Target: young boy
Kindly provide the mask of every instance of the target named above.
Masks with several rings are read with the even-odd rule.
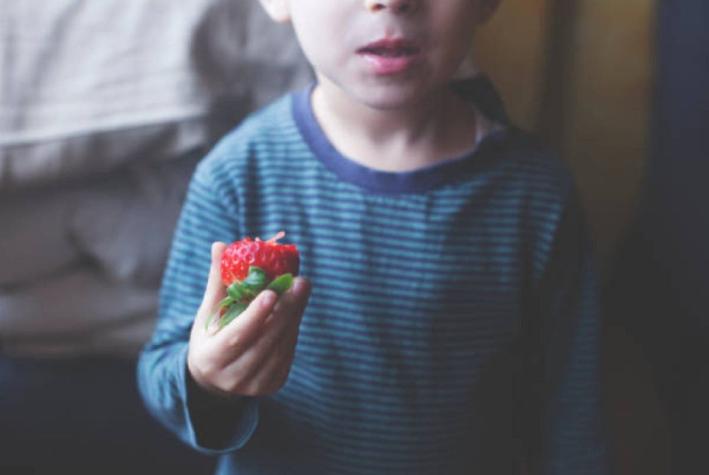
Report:
[[[176,234],[164,281],[159,322],[139,362],[139,381],[146,403],[155,416],[194,448],[221,456],[218,473],[261,474],[413,473],[442,474],[574,474],[607,473],[599,403],[599,316],[583,225],[570,176],[551,155],[506,122],[492,89],[484,78],[458,83],[452,79],[467,54],[474,30],[494,12],[498,0],[260,0],[274,20],[291,22],[318,79],[314,86],[284,98],[250,118],[218,145],[196,170]],[[283,229],[301,251],[301,276],[282,297],[264,291],[240,317],[217,333],[206,332],[204,323],[224,294],[217,267],[225,243],[246,236],[268,237]]]

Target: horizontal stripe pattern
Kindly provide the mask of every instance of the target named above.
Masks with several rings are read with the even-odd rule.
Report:
[[[155,336],[141,359],[141,367],[159,366],[168,353],[157,352],[171,339],[184,345],[207,279],[211,241],[233,241],[246,235],[268,237],[283,229],[301,251],[301,272],[312,280],[313,292],[301,328],[294,364],[286,386],[277,394],[260,402],[260,422],[252,441],[230,455],[228,466],[240,473],[455,473],[473,468],[495,470],[482,441],[495,429],[487,413],[503,410],[514,415],[529,381],[553,386],[568,419],[553,426],[567,439],[550,453],[559,458],[584,452],[581,446],[597,436],[589,419],[597,415],[597,348],[595,293],[580,263],[565,283],[555,278],[555,258],[561,238],[571,241],[572,254],[587,259],[576,222],[565,217],[576,212],[569,173],[516,131],[510,130],[506,139],[468,158],[485,164],[425,191],[382,194],[345,181],[318,159],[319,151],[305,141],[291,110],[294,98],[285,98],[249,120],[229,136],[197,167],[176,233],[161,296],[161,314]],[[512,420],[498,450],[515,457],[521,436],[522,417]],[[564,334],[554,326],[558,318],[580,322],[564,340],[545,339],[552,349],[535,346],[535,336]],[[563,367],[573,367],[573,374],[557,371],[554,361],[536,374],[528,364],[542,354],[555,355]]]

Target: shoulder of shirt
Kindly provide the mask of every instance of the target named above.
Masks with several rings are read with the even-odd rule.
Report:
[[[242,168],[252,162],[257,150],[260,151],[260,155],[270,155],[263,150],[268,150],[271,146],[281,144],[289,137],[292,142],[292,134],[296,129],[293,121],[291,109],[292,101],[292,93],[282,96],[263,108],[248,115],[245,119],[218,141],[212,149],[200,162],[197,167],[196,174],[220,175],[226,170],[233,170]]]
[[[534,186],[544,183],[551,190],[555,189],[561,194],[566,195],[573,186],[573,178],[567,166],[552,149],[535,136],[522,130],[511,123],[502,99],[494,84],[486,74],[479,74],[474,77],[456,81],[452,86],[456,91],[472,103],[483,116],[493,124],[498,124],[492,128],[503,128],[504,132],[492,132],[485,145],[493,148],[492,163],[513,175],[518,177]]]
[[[542,140],[535,135],[518,128],[512,125],[508,125],[504,137],[498,146],[500,156],[498,165],[517,180],[521,185],[544,193],[549,197],[553,195],[565,200],[571,195],[576,193],[575,179],[571,169],[561,156]]]

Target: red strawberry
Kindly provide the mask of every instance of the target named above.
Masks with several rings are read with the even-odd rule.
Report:
[[[289,289],[293,282],[293,276],[298,274],[299,266],[299,254],[295,245],[283,245],[276,242],[286,234],[282,231],[267,241],[247,237],[231,244],[224,250],[220,264],[220,270],[223,283],[227,288],[227,296],[219,303],[219,311],[207,320],[207,329],[214,318],[218,319],[218,325],[221,329],[244,311],[248,305],[262,290],[267,289],[273,290],[279,295]]]
[[[299,254],[295,245],[278,244],[277,241],[285,236],[285,232],[281,231],[269,240],[263,241],[257,237],[253,239],[246,237],[229,245],[222,254],[220,270],[223,283],[228,288],[232,283],[243,281],[247,276],[252,265],[264,271],[269,281],[283,274],[289,273],[296,276],[299,268]]]

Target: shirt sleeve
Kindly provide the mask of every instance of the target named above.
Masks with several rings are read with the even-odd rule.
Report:
[[[201,302],[209,273],[211,245],[214,241],[230,242],[237,238],[239,231],[236,221],[236,193],[229,194],[229,187],[212,177],[219,176],[205,159],[198,167],[192,179],[175,233],[161,289],[158,321],[151,339],[144,348],[139,358],[137,372],[139,391],[150,413],[185,442],[199,451],[209,454],[220,454],[239,449],[250,439],[258,424],[258,402],[255,398],[237,397],[227,399],[207,393],[193,381],[187,368],[187,351],[191,327]]]
[[[531,459],[530,472],[535,475],[590,474],[610,474],[601,397],[601,315],[599,290],[590,241],[581,207],[574,192],[560,218],[535,297],[538,311],[535,317],[532,330],[533,400],[537,410],[532,411],[530,438]]]

